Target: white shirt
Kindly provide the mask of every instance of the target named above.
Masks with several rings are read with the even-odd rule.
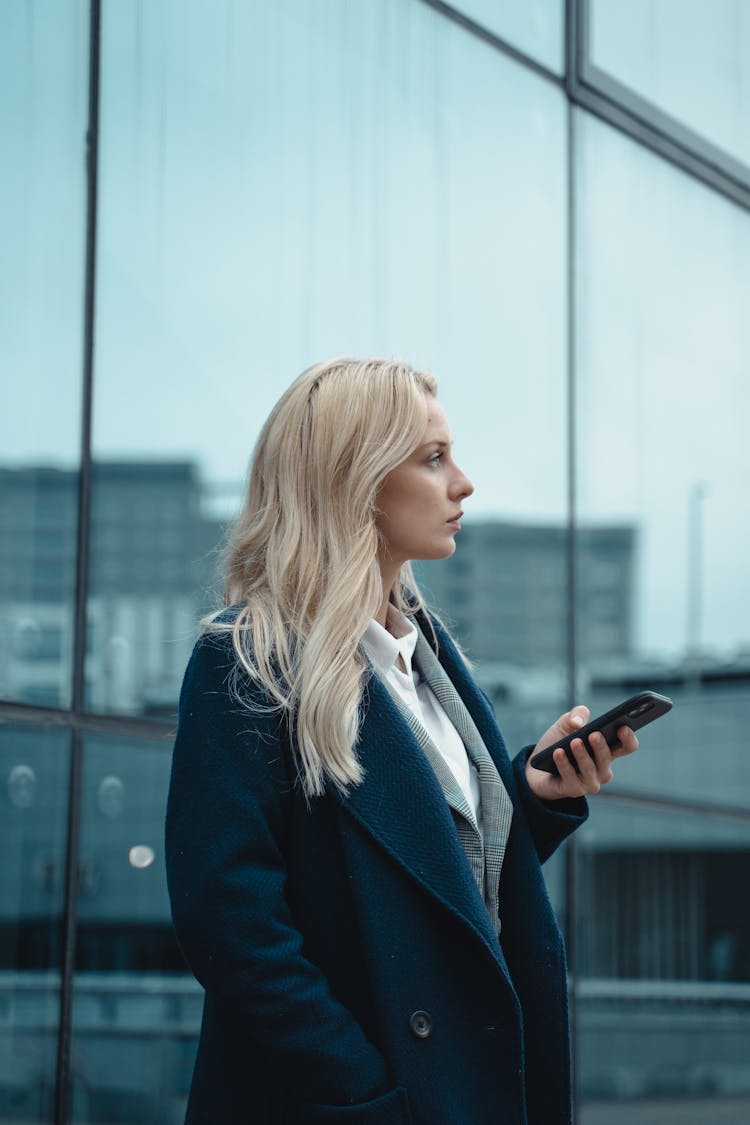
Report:
[[[362,639],[363,649],[376,670],[390,685],[423,725],[460,787],[481,831],[481,798],[479,782],[476,770],[468,757],[463,741],[427,683],[413,667],[412,661],[417,641],[417,627],[405,618],[393,605],[388,604],[387,629],[372,619]],[[406,672],[399,666],[399,656],[403,662]]]

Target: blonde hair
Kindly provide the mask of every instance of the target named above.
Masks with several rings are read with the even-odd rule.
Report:
[[[339,359],[308,368],[280,398],[262,429],[253,456],[246,500],[227,545],[226,605],[243,605],[232,625],[208,618],[206,627],[231,629],[238,664],[268,697],[269,706],[287,714],[294,727],[299,778],[307,798],[322,794],[328,780],[344,791],[363,779],[356,751],[365,662],[357,647],[371,618],[377,613],[384,596],[378,559],[379,534],[376,525],[376,495],[386,476],[418,447],[427,422],[427,396],[436,394],[435,379],[403,363],[374,359],[358,361]],[[390,597],[403,612],[412,613],[423,604],[408,563],[400,572]]]

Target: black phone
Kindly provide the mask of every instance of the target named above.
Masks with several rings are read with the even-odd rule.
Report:
[[[591,720],[564,738],[542,750],[531,759],[531,766],[559,777],[559,772],[553,759],[553,753],[559,747],[565,748],[569,761],[577,769],[576,761],[569,744],[575,739],[581,738],[593,758],[593,754],[586,741],[587,735],[596,732],[601,732],[611,748],[616,748],[619,744],[616,731],[624,725],[635,731],[670,711],[673,705],[672,700],[665,696],[652,691],[643,691],[631,697],[605,713]]]

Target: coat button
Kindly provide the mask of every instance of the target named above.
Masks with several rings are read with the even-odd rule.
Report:
[[[429,1012],[422,1010],[417,1010],[411,1014],[409,1021],[411,1030],[415,1037],[422,1039],[428,1038],[432,1033],[433,1021]]]

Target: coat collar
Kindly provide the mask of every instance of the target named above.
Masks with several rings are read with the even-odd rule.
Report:
[[[495,932],[458,837],[449,808],[435,774],[417,740],[380,680],[372,674],[366,684],[362,702],[362,719],[357,752],[365,774],[364,781],[339,799],[346,810],[417,882],[472,929],[488,949],[507,978],[507,969]],[[439,658],[471,715],[507,787],[512,785],[510,766],[499,733],[486,703],[472,682],[462,658],[442,629],[436,627],[439,643]],[[428,638],[432,637],[430,625],[422,614],[417,623]]]

